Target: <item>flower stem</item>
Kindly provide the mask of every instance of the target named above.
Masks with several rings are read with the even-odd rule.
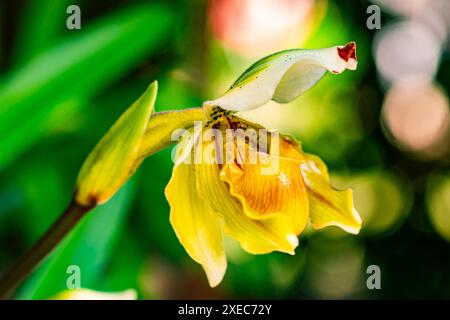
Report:
[[[64,212],[41,239],[18,260],[0,279],[0,299],[6,299],[10,297],[21,282],[61,241],[73,228],[82,217],[94,207],[87,207],[80,205],[73,200],[72,201]]]

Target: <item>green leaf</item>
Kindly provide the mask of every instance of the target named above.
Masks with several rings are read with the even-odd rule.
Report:
[[[136,237],[136,231],[129,228],[122,236],[115,249],[115,254],[113,255],[108,263],[108,267],[103,276],[97,289],[98,290],[106,292],[113,292],[122,291],[132,287],[139,292],[142,276],[141,270],[151,265],[144,253],[148,251],[142,251]],[[143,287],[145,288],[147,284],[144,280]]]
[[[123,230],[127,213],[131,204],[134,179],[124,186],[109,203],[96,209],[83,219],[80,223],[61,243],[56,249],[33,274],[31,278],[25,283],[17,297],[21,299],[44,299],[68,288],[66,282],[69,276],[67,269],[71,264],[80,267],[81,281],[81,286],[85,288],[94,288],[101,280],[106,263],[114,252],[114,248]]]
[[[96,94],[103,90],[137,64],[147,55],[158,48],[164,40],[169,38],[174,29],[175,18],[174,12],[164,6],[152,4],[147,4],[127,9],[84,28],[75,36],[42,53],[18,70],[13,70],[0,84],[0,149],[0,169],[5,167],[26,149],[40,138],[53,120],[51,114],[64,106],[80,108]],[[65,117],[58,117],[59,122],[68,121]]]

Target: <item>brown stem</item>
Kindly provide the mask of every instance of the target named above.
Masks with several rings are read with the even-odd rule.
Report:
[[[73,200],[64,212],[41,239],[18,260],[0,279],[0,299],[6,299],[10,297],[21,282],[61,241],[85,214],[90,211],[93,207],[85,207],[80,205]]]

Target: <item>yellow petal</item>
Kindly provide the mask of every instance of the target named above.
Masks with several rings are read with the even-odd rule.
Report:
[[[252,219],[244,213],[243,208],[239,200],[231,195],[227,184],[220,179],[220,170],[218,165],[201,163],[196,165],[197,189],[201,198],[208,203],[223,217],[223,227],[226,234],[239,241],[243,249],[253,254],[260,254],[278,251],[293,254],[298,242],[294,227],[287,217],[279,216],[262,220],[258,220]]]
[[[95,147],[85,161],[78,176],[75,194],[75,199],[80,205],[91,206],[106,202],[123,184],[134,172],[142,160],[138,160],[140,144],[148,123],[148,120],[153,111],[157,90],[157,83],[153,82],[142,96],[128,108],[110,129]]]
[[[220,225],[219,216],[213,212],[207,203],[200,198],[197,193],[194,165],[186,164],[182,163],[174,167],[172,176],[165,190],[166,197],[170,205],[170,221],[174,229],[179,240],[192,259],[201,264],[205,271],[211,288],[217,286],[221,281],[225,273],[227,264],[223,246],[222,231]]]
[[[351,189],[341,191],[337,190],[330,186],[328,173],[326,166],[321,159],[314,155],[304,154],[305,162],[301,165],[302,173],[309,191],[310,207],[310,216],[312,224],[315,229],[320,229],[329,226],[337,226],[350,233],[356,234],[360,231],[362,220],[353,205],[353,193]]]
[[[296,236],[301,233],[307,225],[309,209],[307,192],[300,169],[301,160],[294,148],[288,141],[281,140],[280,147],[280,156],[276,156],[268,155],[254,164],[245,163],[241,164],[235,162],[230,164],[225,164],[221,172],[221,179],[229,184],[230,188],[230,193],[241,201],[245,212],[251,219],[266,219],[270,217],[275,217],[280,215],[288,217],[294,227]],[[268,170],[264,171],[267,167],[279,169],[272,172]],[[284,156],[294,156],[297,158],[290,158]],[[248,158],[246,152],[245,158]]]

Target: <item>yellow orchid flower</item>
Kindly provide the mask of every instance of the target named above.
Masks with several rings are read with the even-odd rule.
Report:
[[[210,285],[214,287],[222,281],[227,265],[223,242],[223,234],[239,241],[243,249],[253,254],[262,254],[277,251],[293,254],[298,244],[298,236],[305,228],[309,218],[314,229],[320,229],[329,226],[337,226],[350,233],[357,234],[361,226],[361,219],[353,206],[352,190],[338,191],[330,186],[327,167],[318,157],[303,152],[299,144],[289,137],[280,135],[275,131],[269,132],[260,126],[238,117],[233,113],[257,108],[272,100],[282,103],[291,101],[309,89],[323,77],[327,70],[336,74],[348,69],[355,70],[357,63],[355,42],[345,45],[317,50],[289,50],[273,54],[255,63],[240,77],[222,97],[204,103],[205,119],[206,123],[198,128],[194,127],[184,134],[175,154],[173,173],[165,192],[170,206],[170,221],[180,241],[190,256],[204,268]]]
[[[346,45],[316,50],[297,49],[278,52],[260,60],[247,69],[222,97],[204,103],[203,107],[180,111],[153,113],[158,83],[152,83],[144,94],[122,115],[95,147],[81,168],[75,193],[75,203],[88,208],[106,202],[138,168],[144,158],[169,145],[182,136],[175,156],[173,173],[165,192],[170,206],[170,221],[180,241],[190,256],[204,268],[211,286],[217,286],[223,278],[227,264],[223,246],[223,234],[227,235],[239,241],[243,249],[255,255],[277,251],[293,254],[298,244],[298,235],[305,229],[309,217],[315,230],[333,225],[355,234],[360,230],[361,220],[353,205],[352,190],[339,191],[331,188],[326,165],[317,157],[303,152],[298,142],[275,131],[269,132],[262,127],[238,117],[235,113],[257,108],[272,100],[282,103],[291,101],[311,88],[329,71],[334,74],[357,69],[356,46],[353,42]]]

